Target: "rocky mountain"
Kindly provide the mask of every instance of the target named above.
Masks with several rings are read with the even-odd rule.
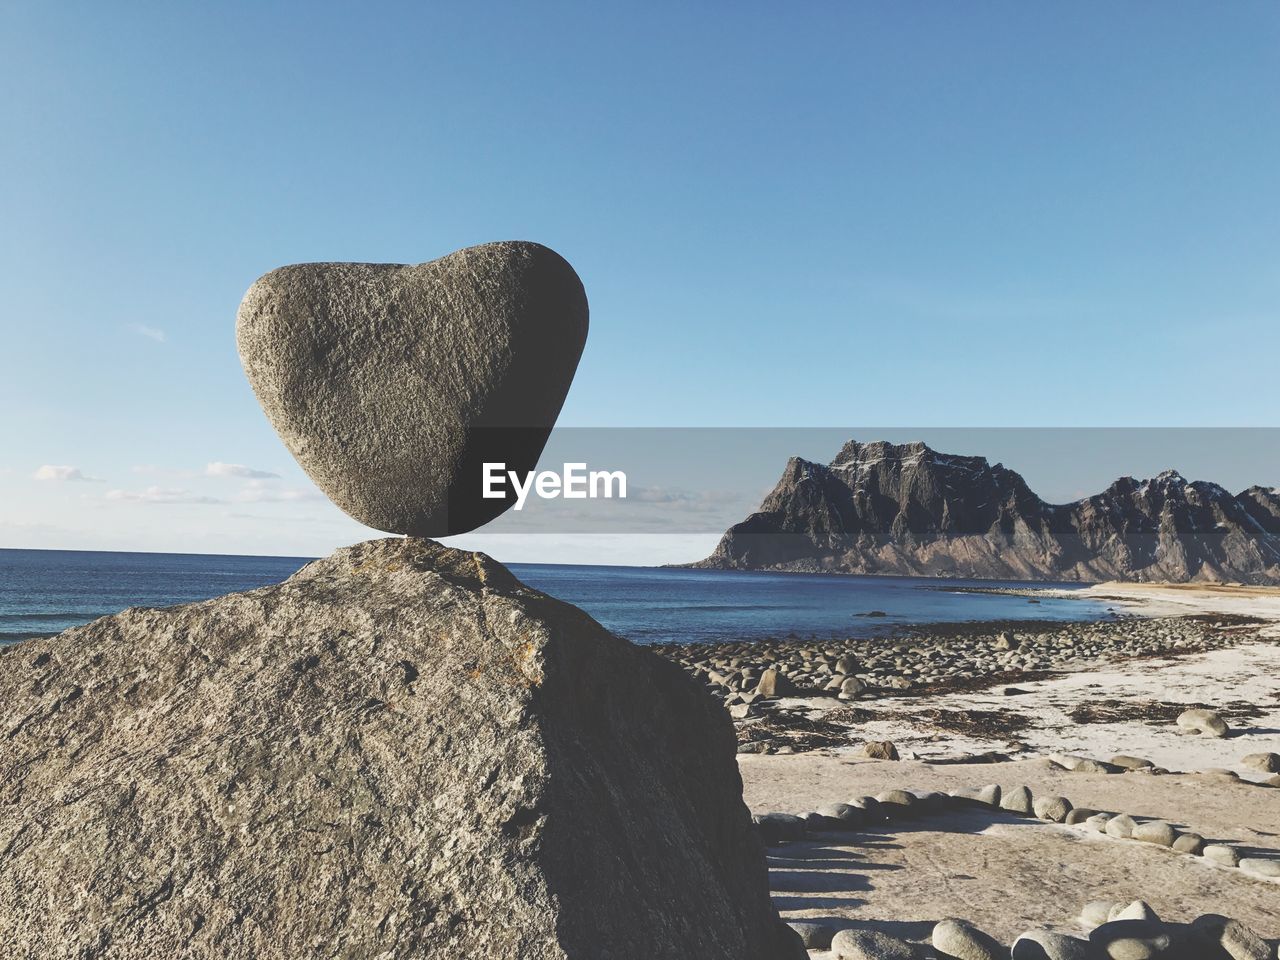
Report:
[[[1049,504],[1034,493],[1018,473],[980,457],[942,454],[919,442],[900,445],[849,441],[828,465],[793,457],[759,511],[727,530],[711,557],[692,565],[704,568],[994,578],[1007,579],[1280,582],[1280,491],[1254,486],[1235,496],[1218,484],[1187,480],[1172,470],[1146,481],[1124,476],[1099,494],[1068,504]]]
[[[0,952],[5,958],[108,957],[123,960],[295,960],[303,957],[545,960],[721,957],[773,960],[805,954],[770,902],[763,847],[742,798],[733,726],[723,707],[679,667],[610,634],[579,609],[527,588],[495,561],[424,540],[394,539],[357,544],[309,565],[282,584],[171,609],[131,609],[61,634],[0,649]]]

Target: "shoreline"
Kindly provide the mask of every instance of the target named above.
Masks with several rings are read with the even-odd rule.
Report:
[[[1071,594],[1121,604],[1123,612],[1097,621],[1035,620],[902,625],[877,637],[699,642],[652,648],[690,672],[724,703],[733,718],[742,754],[825,752],[852,755],[869,741],[891,741],[912,756],[947,762],[983,755],[1023,758],[1079,749],[1107,752],[1099,737],[1110,736],[1117,743],[1107,756],[1149,746],[1163,757],[1169,743],[1150,732],[1169,725],[1180,709],[1238,704],[1246,700],[1263,705],[1254,719],[1240,706],[1225,706],[1228,722],[1253,720],[1280,730],[1280,686],[1254,689],[1250,676],[1280,676],[1280,589],[1177,587],[1101,584]],[[1107,708],[1087,717],[1090,703],[1114,701],[1124,722],[1109,723]],[[1204,768],[1230,766],[1218,755],[1195,755],[1191,767]],[[1275,737],[1258,749],[1280,751],[1280,737]],[[1152,713],[1152,723],[1142,722],[1143,706]]]

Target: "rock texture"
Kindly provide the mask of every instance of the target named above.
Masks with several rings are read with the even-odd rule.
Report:
[[[770,905],[762,845],[743,802],[730,721],[718,704],[676,666],[611,635],[578,609],[526,588],[489,558],[413,539],[369,541],[310,564],[283,584],[167,610],[132,609],[54,637],[2,648],[0,666],[0,937],[5,958],[459,958],[775,958],[794,955],[798,942]]]
[[[422,265],[320,263],[285,266],[258,279],[247,292],[238,312],[237,339],[242,363],[259,402],[282,440],[317,486],[342,509],[368,527],[416,536],[441,536],[466,532],[502,514],[515,498],[482,498],[482,463],[501,462],[521,473],[533,469],[559,412],[584,347],[588,326],[588,305],[581,282],[570,265],[552,250],[532,242],[501,242],[467,248]]]
[[[982,458],[942,454],[921,443],[901,444],[848,442],[827,466],[793,457],[758,512],[730,528],[710,557],[692,566],[713,568],[997,578],[1008,579],[1280,582],[1280,491],[1254,486],[1235,497],[1217,484],[1187,481],[1171,470],[1145,482],[1123,477],[1101,494],[1062,506],[1041,501],[1016,472]]]

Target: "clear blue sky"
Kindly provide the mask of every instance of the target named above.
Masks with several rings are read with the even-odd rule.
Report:
[[[537,239],[575,264],[592,300],[592,333],[561,421],[573,425],[1277,425],[1280,421],[1280,7],[1273,3],[827,3],[571,4],[7,3],[0,6],[0,425],[0,545],[313,553],[364,534],[313,493],[260,414],[234,356],[234,309],[253,278],[282,263],[317,260],[421,261],[489,239]],[[209,463],[237,464],[280,479],[208,474]],[[78,469],[89,481],[33,478],[41,465]]]

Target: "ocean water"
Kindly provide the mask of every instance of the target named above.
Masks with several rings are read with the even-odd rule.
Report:
[[[1093,600],[1045,598],[1033,605],[1025,597],[960,592],[958,586],[1021,586],[1026,584],[889,577],[858,577],[601,566],[512,564],[510,569],[528,585],[578,605],[610,629],[640,644],[722,639],[754,639],[792,634],[823,637],[878,635],[909,624],[1016,619],[1093,620],[1109,616],[1107,605]],[[51,634],[131,606],[163,606],[200,600],[281,581],[309,561],[305,558],[62,551],[0,550],[0,644]],[[885,613],[883,617],[866,616],[874,610]]]

